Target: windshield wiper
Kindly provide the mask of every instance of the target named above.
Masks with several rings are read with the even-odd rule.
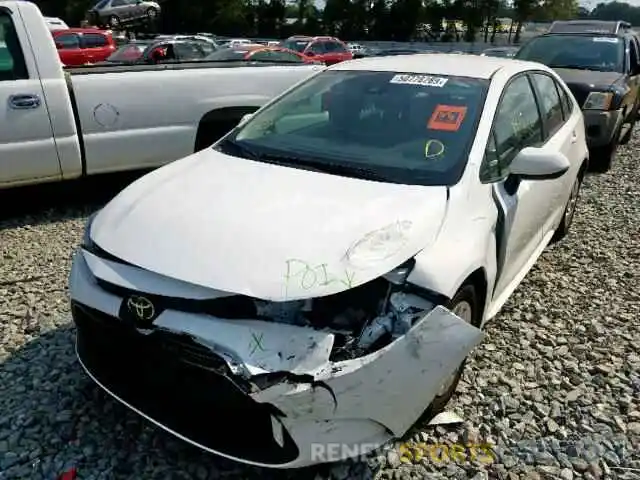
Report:
[[[612,71],[611,69],[601,68],[592,66],[570,65],[558,65],[552,64],[554,65],[549,65],[549,67],[554,68],[577,69],[581,70],[594,71],[608,72]]]
[[[225,139],[218,145],[213,148],[222,152],[222,153],[226,153],[226,147],[231,147],[232,150],[242,157],[254,160],[258,160],[261,159],[261,154],[255,151],[250,148],[240,144],[230,139]]]
[[[217,146],[215,148],[225,154],[228,147],[229,147],[242,157],[249,159],[271,164],[295,168],[300,168],[314,171],[324,173],[340,175],[363,179],[385,181],[389,181],[388,178],[370,169],[361,167],[337,164],[294,156],[264,153],[256,151],[230,139],[226,139]]]
[[[370,169],[361,167],[331,163],[309,159],[302,158],[295,156],[287,156],[268,154],[262,154],[258,160],[289,167],[301,167],[323,173],[339,175],[363,179],[389,181],[386,177]]]

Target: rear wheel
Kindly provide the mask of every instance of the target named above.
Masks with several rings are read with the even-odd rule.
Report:
[[[114,29],[118,28],[120,24],[120,20],[118,16],[114,15],[113,15],[109,17],[109,23],[110,27]]]
[[[580,189],[584,176],[584,171],[581,171],[578,175],[573,185],[571,193],[564,211],[562,219],[552,238],[552,242],[556,242],[562,239],[568,234],[575,212],[579,196]]]
[[[149,8],[146,12],[146,17],[147,15],[148,19],[152,20],[156,19],[158,11],[154,8]]]
[[[465,284],[458,290],[454,296],[446,306],[451,311],[463,320],[475,326],[479,326],[481,322],[480,302],[475,287],[471,284]],[[437,395],[428,407],[423,416],[424,420],[428,420],[442,411],[443,411],[453,395],[457,387],[464,370],[466,363],[466,357],[460,365],[442,385]]]

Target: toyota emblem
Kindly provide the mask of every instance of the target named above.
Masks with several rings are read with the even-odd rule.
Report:
[[[153,319],[155,315],[155,308],[152,302],[148,299],[144,297],[140,296],[131,296],[127,301],[127,308],[132,315],[138,320],[143,322],[147,322]]]

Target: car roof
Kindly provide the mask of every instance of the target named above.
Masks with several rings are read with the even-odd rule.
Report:
[[[69,28],[57,30],[54,33],[58,35],[66,33],[98,33],[100,34],[109,35],[110,33],[104,30],[88,27],[90,28]]]
[[[417,54],[382,57],[377,56],[343,62],[330,66],[329,70],[351,70],[372,71],[403,72],[421,74],[458,76],[485,79],[490,79],[494,73],[502,68],[507,67],[513,70],[528,70],[532,69],[547,70],[544,66],[537,63],[517,60],[506,58],[469,55],[462,62],[459,54],[422,53]]]
[[[567,21],[554,21],[550,27],[547,33],[584,33],[599,34],[603,33],[614,34],[624,33],[631,28],[631,24],[624,21],[598,20],[569,20]]]

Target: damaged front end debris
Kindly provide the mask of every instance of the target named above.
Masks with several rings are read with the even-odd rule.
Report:
[[[479,329],[463,321],[441,305],[447,300],[405,282],[411,267],[410,262],[381,277],[333,295],[282,302],[260,300],[237,294],[199,301],[132,291],[96,277],[93,281],[75,282],[83,287],[72,290],[73,315],[77,326],[77,349],[80,362],[95,381],[124,404],[179,437],[206,450],[244,463],[281,468],[303,467],[320,461],[313,458],[313,444],[381,444],[404,434],[419,417],[448,378],[483,336]],[[132,295],[144,295],[159,312],[151,327],[140,328],[120,320],[123,304]],[[74,262],[72,275],[90,277],[91,270],[82,257]],[[251,426],[252,434],[224,427],[231,418]]]

